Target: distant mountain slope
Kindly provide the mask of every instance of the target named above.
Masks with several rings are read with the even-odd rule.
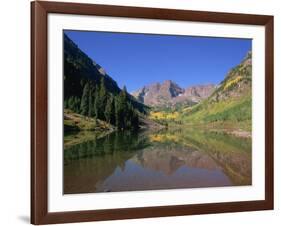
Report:
[[[167,80],[162,83],[163,84],[157,83],[145,86],[142,88],[132,93],[135,98],[142,103],[149,106],[164,107],[175,106],[173,105],[179,104],[192,105],[199,102],[204,99],[208,97],[213,91],[216,86],[211,84],[207,85],[202,85],[190,87],[186,89],[182,88],[174,82],[170,80]]]
[[[239,65],[230,70],[223,81],[219,85],[212,94],[212,95],[197,105],[189,108],[186,108],[183,113],[182,118],[185,122],[218,122],[229,121],[239,123],[244,123],[247,130],[251,130],[252,106],[252,91],[251,93],[252,85],[252,53],[248,52],[246,56]]]

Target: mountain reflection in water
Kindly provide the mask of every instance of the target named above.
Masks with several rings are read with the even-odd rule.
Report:
[[[177,131],[163,130],[165,131],[155,132],[147,131],[135,133],[131,132],[115,132],[99,138],[94,133],[72,134],[66,136],[67,140],[78,141],[71,144],[65,143],[64,154],[64,194],[121,191],[129,191],[159,189],[184,188],[211,187],[246,185],[251,185],[251,139],[240,138],[220,133],[190,130],[175,130]]]

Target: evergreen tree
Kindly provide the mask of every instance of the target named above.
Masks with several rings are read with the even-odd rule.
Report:
[[[110,119],[110,123],[113,125],[115,125],[115,99],[116,98],[112,97],[111,110]]]
[[[128,111],[127,104],[127,96],[126,87],[124,86],[123,90],[120,92],[116,100],[115,109],[115,113],[116,125],[118,129],[125,129],[126,127],[126,121],[128,120],[127,115]]]
[[[101,77],[100,86],[100,94],[101,96],[105,96],[107,91],[105,86],[104,77]]]
[[[68,99],[67,103],[69,104],[67,104],[69,109],[74,110],[74,97],[72,96]]]
[[[133,109],[132,120],[132,127],[135,131],[136,130],[139,128],[139,117],[138,113],[134,110]]]
[[[93,87],[93,85],[91,85],[89,93],[89,103],[88,116],[90,117],[94,117],[95,115],[95,91]]]
[[[68,109],[69,108],[68,103],[68,99],[67,99],[65,100],[64,101],[64,109]]]
[[[65,102],[65,108],[67,108],[75,112],[79,113],[80,105],[80,98],[72,96],[67,100]]]
[[[72,110],[77,113],[79,113],[80,106],[81,102],[80,104],[80,98],[78,97],[74,97],[74,105]]]
[[[107,101],[104,114],[105,116],[106,122],[111,123],[112,119],[111,116],[112,118],[112,112],[113,108],[112,110],[113,104],[113,98],[111,97],[110,96],[107,100]]]
[[[83,89],[82,99],[81,100],[80,111],[82,115],[88,115],[89,107],[89,97],[90,87],[88,82],[87,81]]]
[[[100,113],[100,117],[103,121],[105,118],[105,114],[104,114],[107,101],[107,92],[104,81],[104,77],[101,78],[99,93],[99,99],[100,97],[99,102]]]
[[[100,102],[99,92],[99,88],[97,85],[95,89],[95,95],[94,93],[95,98],[94,103],[94,114],[96,118],[100,118],[101,117]]]
[[[115,126],[119,129],[121,129],[121,116],[120,101],[120,94],[117,96],[116,97],[114,102],[115,102],[114,106],[115,104]]]
[[[125,128],[132,128],[132,123],[133,109],[131,104],[129,103],[127,103],[127,106],[124,113],[125,124]]]

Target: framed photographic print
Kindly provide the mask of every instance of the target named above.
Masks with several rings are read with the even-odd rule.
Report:
[[[273,16],[223,13],[181,10],[35,1],[31,3],[31,145],[31,223],[43,224],[167,216],[273,209]]]

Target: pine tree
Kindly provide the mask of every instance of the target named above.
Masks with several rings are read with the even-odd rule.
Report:
[[[101,77],[100,86],[100,94],[101,96],[105,96],[107,91],[106,90],[104,79],[104,77]]]
[[[94,105],[94,114],[97,119],[101,118],[100,103],[99,91],[99,87],[97,85],[95,89],[95,95],[94,93],[95,98]]]
[[[127,105],[127,95],[126,88],[125,85],[122,91],[121,91],[116,99],[115,109],[115,113],[116,125],[118,129],[125,129],[126,127],[126,123],[128,110]]]
[[[69,109],[73,110],[74,112],[75,110],[75,99],[72,95],[68,100],[67,102],[69,103],[67,104]]]
[[[126,111],[124,112],[125,124],[125,128],[132,128],[132,123],[133,109],[131,104],[129,103],[127,103],[127,108],[125,109]]]
[[[115,97],[114,106],[115,104],[115,126],[119,129],[121,129],[121,116],[120,101],[120,93],[119,95]]]
[[[67,99],[65,100],[64,101],[64,109],[68,109],[69,108],[68,103],[68,99]]]
[[[115,99],[113,96],[112,99],[111,112],[110,119],[110,123],[113,125],[115,125],[115,120],[116,122],[115,117]]]
[[[89,93],[90,89],[89,84],[87,81],[83,89],[82,99],[81,100],[80,111],[82,115],[88,115],[89,107]]]
[[[72,96],[67,100],[65,102],[65,108],[67,108],[77,113],[79,113],[80,107],[80,99],[81,98]]]
[[[112,112],[113,108],[112,110],[113,102],[113,98],[111,97],[110,96],[107,100],[107,101],[104,114],[105,116],[106,122],[111,123]]]
[[[133,109],[132,116],[132,127],[135,131],[136,130],[139,128],[139,117],[138,113],[134,110]]]
[[[73,110],[74,112],[79,113],[80,106],[81,102],[80,104],[80,98],[78,97],[74,97],[74,103]]]
[[[93,85],[91,85],[89,93],[89,103],[88,116],[90,117],[94,117],[95,115],[95,106],[94,108],[95,102],[95,91],[93,87]]]
[[[99,93],[99,99],[100,97],[99,102],[100,113],[100,117],[103,121],[105,118],[105,114],[104,114],[107,101],[107,92],[104,81],[104,77],[101,78]]]

